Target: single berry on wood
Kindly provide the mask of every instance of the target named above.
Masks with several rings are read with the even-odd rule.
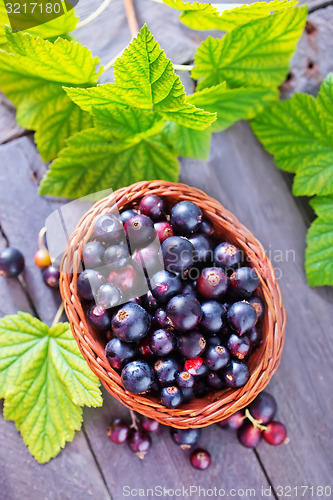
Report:
[[[283,444],[286,440],[287,436],[287,430],[285,426],[281,422],[275,421],[273,421],[267,424],[267,428],[263,432],[263,437],[266,442],[271,445],[276,446]]]
[[[111,441],[115,443],[116,444],[122,444],[126,442],[128,440],[130,429],[129,425],[121,419],[117,417],[107,429],[107,435]]]
[[[238,430],[237,435],[239,441],[244,447],[251,448],[256,448],[260,443],[262,439],[262,431],[258,428],[253,426],[253,425],[250,421],[246,421]]]
[[[13,278],[18,276],[23,270],[25,265],[25,261],[22,253],[18,249],[11,247],[7,247],[0,251],[0,275],[9,278]]]
[[[40,268],[44,268],[49,266],[52,264],[50,255],[47,249],[45,248],[41,248],[35,253],[34,258],[35,265]]]
[[[151,446],[151,439],[148,433],[143,429],[135,430],[137,429],[131,429],[129,434],[128,443],[130,448],[140,459],[144,459],[145,456]]]
[[[197,449],[192,452],[190,456],[190,462],[193,467],[199,470],[206,470],[211,464],[211,457],[209,452],[203,449]]]

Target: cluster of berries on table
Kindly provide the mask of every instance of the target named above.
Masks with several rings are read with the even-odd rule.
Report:
[[[213,391],[244,386],[250,377],[248,364],[249,356],[262,340],[261,320],[264,313],[264,303],[256,291],[260,282],[256,271],[249,266],[241,249],[231,242],[216,240],[212,224],[204,218],[201,209],[192,201],[183,201],[167,207],[163,198],[150,194],[141,199],[138,209],[126,209],[118,217],[111,211],[96,218],[92,239],[82,248],[83,271],[77,277],[77,292],[86,306],[87,319],[95,329],[107,337],[106,356],[111,366],[120,373],[123,385],[127,391],[137,394],[152,393],[168,408],[175,408],[197,397],[203,397]]]
[[[51,288],[58,288],[59,286],[60,272],[58,267],[52,264],[50,255],[45,245],[43,239],[47,228],[42,228],[38,238],[39,249],[34,256],[34,261],[37,267],[41,268],[44,282]],[[16,278],[22,273],[25,267],[25,260],[21,251],[13,247],[9,246],[0,251],[0,276],[3,276],[7,278]]]
[[[247,448],[256,448],[263,438],[268,444],[276,446],[285,443],[287,439],[287,431],[285,426],[280,422],[274,420],[277,409],[277,404],[273,396],[263,391],[246,409],[237,412],[230,417],[218,423],[219,428],[236,431],[239,442]],[[155,420],[144,416],[140,421],[132,411],[132,425],[130,426],[124,419],[116,418],[107,429],[107,434],[110,440],[117,445],[127,443],[131,451],[135,453],[142,460],[152,445],[151,434],[161,435],[163,427]],[[170,435],[174,443],[189,454],[190,463],[195,469],[204,470],[211,465],[211,454],[205,449],[197,446],[205,430],[196,428],[184,429],[169,428]]]

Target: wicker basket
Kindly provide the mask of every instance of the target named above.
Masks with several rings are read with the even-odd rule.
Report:
[[[63,270],[60,280],[60,290],[73,334],[83,355],[91,368],[109,392],[126,406],[163,424],[179,428],[202,427],[216,423],[248,405],[266,386],[278,367],[283,349],[286,315],[281,296],[272,265],[260,243],[247,228],[240,224],[238,220],[218,202],[201,191],[183,184],[176,184],[163,181],[152,181],[138,183],[118,190],[110,197],[97,202],[83,217],[69,240],[63,263]],[[172,205],[181,200],[189,200],[195,202],[202,210],[205,217],[213,224],[217,239],[226,239],[236,244],[243,250],[258,273],[260,281],[258,293],[264,300],[266,308],[262,326],[263,330],[263,342],[250,358],[249,365],[251,376],[246,385],[239,389],[224,389],[171,410],[160,404],[157,398],[147,395],[137,395],[127,392],[122,385],[120,375],[110,367],[104,353],[105,343],[87,322],[83,308],[77,294],[77,272],[81,257],[81,249],[91,236],[95,218],[110,211],[110,204],[116,202],[119,211],[131,207],[137,207],[141,198],[148,193],[162,196],[167,204]],[[68,271],[72,264],[73,273]]]

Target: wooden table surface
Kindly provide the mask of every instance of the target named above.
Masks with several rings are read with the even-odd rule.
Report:
[[[115,416],[128,415],[128,411],[105,392],[103,408],[85,410],[83,428],[58,456],[47,465],[39,466],[29,454],[13,422],[8,422],[0,415],[0,500],[124,499],[128,491],[125,487],[143,489],[161,486],[168,490],[193,487],[226,489],[226,496],[266,498],[261,489],[271,488],[271,497],[283,498],[281,488],[309,486],[307,493],[293,489],[286,498],[318,499],[317,486],[333,486],[333,391],[333,341],[333,290],[326,288],[308,288],[303,267],[306,230],[313,216],[306,200],[294,198],[291,193],[291,177],[279,171],[254,137],[246,123],[237,123],[227,131],[214,135],[208,162],[186,160],[181,162],[181,181],[200,188],[220,201],[238,217],[261,241],[271,256],[284,255],[283,261],[275,263],[288,316],[285,349],[280,367],[269,386],[269,391],[277,397],[279,408],[278,418],[288,426],[290,443],[275,449],[264,443],[255,451],[240,447],[235,436],[216,427],[205,428],[200,443],[212,453],[212,466],[205,472],[195,471],[189,464],[186,454],[172,443],[167,428],[163,431],[144,460],[140,460],[126,448],[111,444],[106,437],[106,427]],[[16,125],[13,110],[5,99],[0,97],[0,245],[10,244],[21,249],[25,254],[27,264],[22,281],[0,279],[0,316],[21,310],[31,312],[50,324],[60,302],[59,293],[46,288],[33,262],[38,233],[48,215],[63,202],[38,196],[38,183],[46,168],[41,161],[34,144],[32,134],[22,130]],[[316,28],[304,34],[292,63],[292,79],[284,89],[288,94],[295,90],[316,93],[321,81],[333,67],[332,49],[333,31],[333,7],[323,7],[318,0],[310,3],[309,23]],[[190,61],[197,46],[206,34],[189,30],[178,22],[178,12],[147,0],[136,0],[135,4],[139,25],[146,23],[173,62],[182,63]],[[77,37],[91,48],[94,55],[99,55],[105,64],[131,41],[122,0],[113,0],[106,12],[92,24],[77,32]],[[81,0],[77,9],[85,18],[96,6],[97,1]],[[164,495],[168,498],[186,498],[186,492],[170,491]],[[199,492],[192,489],[190,498],[200,499]],[[103,76],[103,81],[112,78],[111,71]]]

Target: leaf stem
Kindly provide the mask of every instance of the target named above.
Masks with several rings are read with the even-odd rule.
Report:
[[[40,231],[38,235],[38,248],[42,250],[47,250],[46,246],[44,242],[44,237],[46,233],[47,229],[44,225]]]
[[[173,66],[174,70],[179,71],[192,71],[192,70],[194,67],[194,65],[173,64]]]
[[[139,27],[134,7],[133,2],[133,0],[124,0],[125,9],[126,13],[127,20],[131,34],[132,38],[136,37],[139,31]]]
[[[132,422],[131,427],[134,428],[137,432],[138,430],[138,423],[137,425],[138,420],[135,413],[131,408],[129,411],[130,413]]]
[[[84,27],[92,22],[104,12],[111,2],[113,0],[104,0],[103,2],[92,14],[82,21],[80,21],[77,25],[75,29],[76,30],[81,28]]]
[[[52,328],[57,324],[58,324],[61,317],[64,311],[64,305],[62,301],[57,311],[53,321],[51,325],[51,329]]]

